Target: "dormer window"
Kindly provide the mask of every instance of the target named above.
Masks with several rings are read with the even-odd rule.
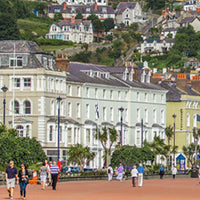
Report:
[[[54,10],[55,14],[56,12],[60,12],[60,9],[59,8],[55,8]]]
[[[90,69],[89,76],[91,77],[95,76],[94,75],[93,71],[91,70]]]
[[[132,68],[129,74],[129,81],[133,81],[133,76],[134,72],[133,68]]]
[[[102,9],[102,12],[105,13],[107,12],[107,8],[106,7]]]
[[[143,72],[141,76],[141,82],[144,83],[145,81],[145,74],[146,76],[145,71],[144,69]]]
[[[10,62],[8,63],[10,63],[10,67],[22,67],[23,65],[22,66],[23,62],[23,61],[22,57],[18,57],[14,58],[10,58]]]
[[[123,74],[123,79],[126,80],[127,80],[128,69],[126,68]]]
[[[149,83],[150,83],[151,72],[149,71],[147,75],[146,76],[146,82]]]

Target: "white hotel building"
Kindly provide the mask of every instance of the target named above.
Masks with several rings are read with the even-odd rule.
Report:
[[[16,128],[21,137],[35,137],[41,144],[49,159],[57,159],[58,141],[58,123],[57,116],[58,106],[57,97],[61,96],[60,109],[60,156],[61,160],[67,159],[67,153],[69,146],[79,143],[90,147],[92,151],[97,153],[93,162],[90,162],[88,167],[99,168],[103,167],[103,149],[99,142],[95,139],[96,128],[109,127],[115,127],[120,135],[121,125],[120,121],[121,113],[118,108],[123,107],[122,142],[123,145],[132,145],[141,146],[141,121],[143,118],[143,139],[152,142],[155,135],[165,139],[166,115],[166,90],[156,85],[150,83],[151,71],[146,64],[141,67],[136,66],[124,67],[108,67],[74,62],[70,63],[64,58],[56,59],[56,66],[51,55],[45,54],[34,42],[20,41],[0,41],[0,87],[7,86],[8,90],[6,93],[6,126]],[[97,117],[95,105],[98,105],[99,113],[99,118]],[[0,120],[3,121],[3,111],[0,115]],[[3,93],[1,90],[0,94],[3,101]]]

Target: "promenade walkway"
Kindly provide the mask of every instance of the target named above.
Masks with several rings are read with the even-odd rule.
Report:
[[[58,183],[57,190],[53,190],[49,187],[43,191],[40,185],[28,185],[27,190],[27,196],[26,200],[196,200],[200,198],[200,185],[197,178],[194,179],[190,178],[179,178],[174,180],[172,179],[167,179],[159,180],[161,179],[148,180],[144,180],[144,186],[140,188],[138,187],[131,187],[131,180],[127,181],[119,182],[115,180],[111,182],[105,181],[86,181],[72,182]],[[6,190],[5,186],[0,186],[0,200],[4,200],[9,199]],[[17,185],[14,192],[14,199],[19,200],[19,186]]]

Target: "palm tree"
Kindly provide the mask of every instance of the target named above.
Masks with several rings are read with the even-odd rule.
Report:
[[[192,142],[188,147],[184,146],[183,146],[182,150],[183,148],[183,152],[187,159],[191,164],[192,166],[193,164],[193,158],[195,151],[195,146]]]
[[[168,151],[167,160],[167,166],[169,166],[170,160],[170,156],[172,152],[172,145],[170,145],[170,142],[174,134],[173,129],[173,127],[171,126],[169,126],[165,128],[165,134],[167,138],[167,142],[166,149]]]
[[[150,143],[145,142],[145,145],[151,149],[151,150],[154,154],[154,162],[156,165],[156,159],[157,155],[162,155],[166,157],[167,156],[167,152],[168,152],[165,144],[163,138],[162,140],[159,136],[155,136],[154,139],[153,143],[150,144]]]
[[[99,140],[101,143],[104,149],[105,153],[104,158],[106,162],[106,166],[108,167],[110,159],[111,149],[114,142],[116,142],[118,137],[116,129],[114,128],[110,129],[112,128],[106,129],[108,128],[104,127],[102,128],[102,132],[100,131],[98,131],[96,135],[96,139],[100,139]],[[109,129],[109,133],[108,131]]]
[[[197,151],[197,147],[200,136],[200,129],[194,128],[193,129],[193,135],[195,142],[194,140],[195,149],[195,153],[194,151],[195,155],[195,158],[194,163],[196,168],[196,161]]]

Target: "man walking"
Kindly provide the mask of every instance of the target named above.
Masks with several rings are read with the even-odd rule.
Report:
[[[5,177],[7,186],[7,190],[9,194],[9,198],[12,199],[13,199],[13,192],[15,185],[15,177],[17,180],[17,185],[18,183],[18,177],[17,170],[14,166],[14,162],[12,160],[11,162],[10,160],[9,165],[6,169],[6,172]]]
[[[161,166],[159,169],[160,180],[161,179],[163,179],[164,173],[164,169],[162,165]]]
[[[52,183],[52,189],[55,190],[56,190],[57,178],[59,171],[60,171],[58,166],[57,166],[55,161],[53,161],[53,163],[50,168]]]
[[[108,181],[111,181],[113,176],[113,168],[111,166],[111,164],[110,164],[107,170],[108,177]]]
[[[138,169],[137,167],[138,173],[138,186],[141,187],[142,187],[143,183],[143,178],[144,168],[140,162]]]

